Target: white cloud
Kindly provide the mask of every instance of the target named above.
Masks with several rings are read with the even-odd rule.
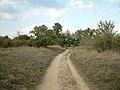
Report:
[[[5,20],[12,20],[12,15],[8,13],[0,13],[0,19]]]
[[[43,14],[45,12],[43,8],[33,8],[27,11],[28,12],[23,13],[22,18],[22,20],[25,20],[34,16],[36,16],[40,14]]]
[[[12,15],[13,19],[10,20],[24,20],[25,20],[32,17],[39,15],[44,15],[48,17],[57,18],[62,15],[62,14],[64,10],[62,10],[66,7],[66,3],[63,3],[56,0],[50,0],[52,1],[46,0],[23,0],[25,1],[21,0],[0,0],[0,16],[2,12],[3,13],[8,13]],[[7,19],[9,20],[8,18],[4,19],[0,18],[2,20],[7,20]]]
[[[120,0],[106,0],[114,3],[120,3]]]
[[[95,7],[94,3],[91,1],[87,1],[87,2],[80,0],[71,0],[70,3],[71,6],[78,7],[82,9],[94,9]]]
[[[50,9],[48,10],[49,14],[48,12],[49,16],[50,16],[54,18],[57,18],[61,16],[62,14],[63,16],[63,12],[66,10],[64,9],[59,10],[52,8],[54,9]]]
[[[0,0],[0,20],[9,20],[7,21],[15,20],[16,17],[12,14],[17,13],[18,10],[16,10],[16,2],[13,0]]]
[[[66,9],[62,9],[58,10],[54,8],[46,8],[40,7],[42,8],[33,8],[28,11],[25,13],[23,13],[22,18],[22,20],[25,20],[34,16],[41,15],[49,16],[50,17],[55,18],[59,18],[62,14],[63,16],[63,14],[65,10]]]
[[[24,2],[26,5],[30,5],[28,1],[24,1]]]
[[[10,5],[15,6],[16,3],[12,0],[0,0],[0,8],[4,8],[5,6]]]

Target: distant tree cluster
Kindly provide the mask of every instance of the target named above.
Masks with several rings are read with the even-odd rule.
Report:
[[[9,47],[15,47],[22,46],[29,45],[29,43],[30,37],[27,35],[20,35],[18,36],[13,39],[12,39],[7,36],[0,36],[0,47],[8,48]]]
[[[76,46],[80,45],[91,46],[100,52],[105,50],[109,50],[120,51],[120,34],[118,34],[114,31],[113,30],[115,26],[113,22],[109,21],[103,21],[105,22],[100,21],[100,22],[97,29],[92,29],[88,28],[84,30],[78,30],[74,33],[71,34],[70,31],[66,30],[66,32],[63,32],[62,30],[63,26],[61,24],[57,23],[56,22],[52,28],[53,29],[49,29],[46,25],[36,26],[35,25],[34,30],[30,31],[31,34],[33,34],[33,36],[30,36],[22,34],[17,36],[12,39],[11,39],[7,36],[0,36],[0,47],[6,47],[4,48],[10,47],[27,46],[25,45],[30,46],[38,47],[42,46],[46,47],[50,45],[59,45],[63,47],[67,47]]]
[[[84,45],[91,46],[96,49],[99,51],[97,52],[101,52],[107,50],[120,51],[120,34],[117,34],[117,32],[113,30],[115,26],[113,22],[111,21],[103,21],[105,22],[100,21],[99,25],[98,23],[98,28],[95,30],[94,28],[93,30],[89,28],[85,30],[79,30],[76,32],[80,34],[78,34],[81,40],[80,39],[80,44]]]

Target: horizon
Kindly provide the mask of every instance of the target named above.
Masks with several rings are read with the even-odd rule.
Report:
[[[34,28],[34,26],[39,26],[43,24],[44,24],[49,27],[47,28],[52,28],[52,27],[56,22],[60,23],[63,27],[63,31],[68,30],[71,32],[74,32],[79,29],[85,30],[83,29],[89,28],[93,29],[96,28],[100,21],[110,20],[114,22],[115,23],[115,27],[114,30],[120,32],[120,13],[119,15],[120,9],[120,0],[60,0],[62,1],[54,0],[45,0],[47,1],[39,0],[0,0],[0,30],[0,36],[3,35],[3,36],[7,35],[10,36],[14,36],[17,32],[18,31],[23,33],[26,34]]]

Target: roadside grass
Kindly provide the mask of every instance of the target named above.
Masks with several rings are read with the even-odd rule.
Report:
[[[77,69],[79,74],[82,75],[85,80],[88,84],[91,89],[92,90],[120,90],[120,54],[115,52],[110,51],[106,51],[102,53],[97,53],[97,51],[88,49],[81,47],[83,48],[79,47],[77,47],[73,49],[71,54],[70,57],[71,60]]]
[[[0,50],[0,90],[34,90],[34,86],[37,86],[35,85],[40,84],[43,79],[43,77],[45,73],[47,68],[56,55],[64,51],[65,50],[59,47],[57,47],[53,46],[55,47],[41,48],[27,47],[10,48],[6,49],[2,48]]]

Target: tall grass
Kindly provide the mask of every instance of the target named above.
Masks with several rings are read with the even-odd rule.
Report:
[[[84,48],[79,47],[75,47],[77,48],[73,49],[72,53],[70,57],[73,63],[76,67],[79,73],[83,76],[85,80],[89,85],[91,89],[92,90],[120,90],[120,54],[110,51],[106,51],[102,53],[97,53],[96,51]]]
[[[39,49],[31,47],[20,47],[16,48],[0,49],[0,90],[34,90],[34,86],[41,83],[42,80],[47,68],[50,64],[54,57],[58,54],[64,51],[65,50],[59,47],[58,47],[41,48]]]

